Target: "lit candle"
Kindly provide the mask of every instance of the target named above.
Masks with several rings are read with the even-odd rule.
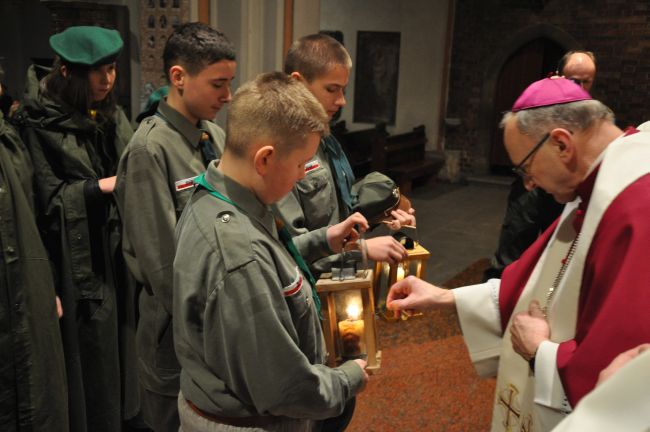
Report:
[[[338,325],[339,334],[342,344],[342,357],[357,357],[362,354],[361,345],[364,329],[364,321],[359,318],[361,314],[361,308],[356,304],[349,304],[346,310],[348,318],[339,322]]]

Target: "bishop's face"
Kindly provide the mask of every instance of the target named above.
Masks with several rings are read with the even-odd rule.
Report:
[[[536,137],[531,137],[520,132],[516,124],[516,117],[512,117],[506,124],[504,130],[504,141],[506,149],[512,162],[516,166],[521,165],[521,173],[526,189],[530,190],[539,187],[553,196],[558,203],[566,203],[572,201],[576,197],[574,175],[568,168],[560,156],[561,147],[549,131],[548,136]]]

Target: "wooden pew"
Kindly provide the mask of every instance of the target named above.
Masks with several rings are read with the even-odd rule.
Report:
[[[426,157],[425,149],[427,141],[424,125],[415,127],[411,132],[390,136],[386,131],[385,124],[378,124],[374,128],[347,132],[344,125],[338,127],[333,129],[334,133],[341,143],[343,148],[347,155],[357,178],[361,177],[372,171],[379,171],[389,176],[399,185],[402,192],[407,194],[412,189],[413,181],[437,174],[441,166],[440,161]]]

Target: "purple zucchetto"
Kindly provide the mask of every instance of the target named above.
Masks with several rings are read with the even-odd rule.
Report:
[[[592,99],[588,92],[571,80],[564,78],[557,78],[547,78],[534,82],[525,89],[513,105],[512,112],[516,112],[529,109],[561,104]]]

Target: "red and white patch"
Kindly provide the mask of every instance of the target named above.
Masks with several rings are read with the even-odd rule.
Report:
[[[185,179],[179,180],[175,182],[175,188],[176,192],[179,192],[184,190],[193,188],[194,186],[194,178],[196,177],[191,177]]]
[[[319,160],[317,159],[313,159],[305,164],[305,172],[306,174],[310,172],[315,170],[321,166]]]
[[[303,282],[303,278],[301,273],[298,267],[296,267],[296,276],[293,282],[286,287],[283,287],[283,296],[287,297],[291,296],[297,293],[301,290]]]

